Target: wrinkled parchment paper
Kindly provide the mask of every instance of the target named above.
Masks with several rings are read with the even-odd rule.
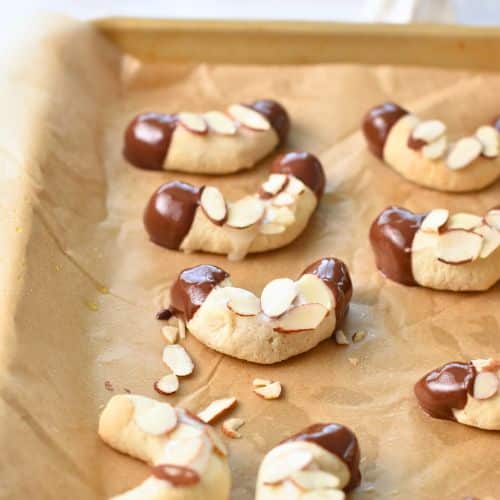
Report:
[[[180,391],[167,400],[196,411],[215,398],[236,395],[240,403],[232,415],[246,419],[242,439],[230,441],[234,500],[252,499],[257,467],[264,454],[284,437],[315,421],[343,422],[355,431],[361,444],[363,482],[351,498],[459,499],[466,495],[500,495],[500,435],[428,418],[419,410],[412,392],[413,384],[424,372],[445,362],[500,354],[500,284],[487,293],[455,294],[401,286],[383,279],[376,271],[367,236],[370,222],[385,205],[396,203],[421,212],[437,206],[480,213],[500,201],[500,183],[478,194],[448,195],[423,189],[404,180],[368,153],[358,127],[362,115],[371,106],[389,98],[425,116],[443,118],[454,131],[470,132],[500,111],[500,76],[423,69],[337,65],[285,67],[142,65],[121,55],[88,26],[58,19],[43,22],[43,28],[23,38],[22,48],[4,55],[0,96],[2,107],[0,182],[0,296],[0,499],[101,499],[137,485],[148,473],[146,466],[107,447],[95,435],[99,412],[111,395],[129,391],[157,398],[151,384],[167,371],[160,358],[164,344],[155,312],[162,306],[164,292],[181,268],[201,263],[213,263],[231,272],[235,284],[258,292],[272,277],[295,276],[311,261],[328,254],[344,259],[351,270],[355,293],[344,331],[367,330],[368,338],[357,345],[339,346],[328,340],[312,351],[275,366],[254,365],[219,355],[190,337],[184,343],[197,364],[194,375],[182,380]],[[318,154],[328,173],[328,189],[306,232],[289,247],[236,262],[205,254],[186,255],[157,247],[148,241],[141,223],[142,210],[151,192],[163,182],[174,179],[218,185],[230,199],[253,191],[265,177],[270,158],[253,170],[228,177],[213,178],[142,171],[128,166],[121,157],[122,133],[128,121],[139,111],[205,110],[261,97],[278,98],[290,112],[294,126],[286,149],[305,150]],[[264,401],[252,393],[251,380],[257,376],[282,381],[285,396],[277,401]]]

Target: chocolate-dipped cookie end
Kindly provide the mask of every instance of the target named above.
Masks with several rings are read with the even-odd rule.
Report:
[[[268,99],[263,99],[259,100],[256,100],[248,106],[266,117],[277,134],[279,139],[279,144],[283,144],[285,141],[288,135],[290,127],[290,121],[288,113],[282,105],[276,101]]]
[[[271,173],[276,173],[291,174],[299,179],[313,191],[318,199],[322,197],[325,187],[326,179],[323,167],[319,160],[312,154],[305,152],[291,152],[286,154],[278,156],[271,165],[270,170]]]
[[[151,197],[146,207],[143,218],[145,227],[149,235],[151,240],[155,243],[170,249],[178,249],[192,225],[199,202],[200,189],[190,184],[178,181],[163,184]]]

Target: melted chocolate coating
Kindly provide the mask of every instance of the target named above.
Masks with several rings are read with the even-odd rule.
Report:
[[[426,214],[416,214],[400,207],[392,206],[382,211],[372,224],[369,233],[371,245],[374,252],[377,267],[387,278],[409,286],[417,285],[413,276],[411,261],[411,248],[415,234],[422,224]]]
[[[266,117],[277,134],[279,138],[279,142],[280,146],[286,139],[290,128],[290,120],[288,114],[283,106],[274,100],[264,99],[255,101],[248,106]]]
[[[338,259],[332,258],[322,258],[307,267],[302,274],[313,274],[317,276],[329,287],[333,294],[335,299],[336,305],[335,311],[336,315],[336,329],[341,326],[347,313],[349,306],[349,302],[352,296],[352,284],[348,269],[344,262]]]
[[[135,117],[128,126],[125,133],[123,154],[128,161],[133,165],[139,168],[155,170],[161,170],[170,145],[172,135],[176,126],[176,116],[156,113],[144,113]]]
[[[178,181],[163,184],[152,196],[149,201],[144,213],[144,224],[150,238],[153,242],[170,249],[178,249],[190,229],[194,219],[196,210],[198,206],[200,194],[200,189],[190,184]]]
[[[183,315],[187,322],[190,320],[212,290],[225,279],[230,276],[227,272],[213,265],[201,265],[183,270],[171,287],[170,291],[171,299],[171,309],[177,314]]]
[[[414,388],[414,391],[420,405],[425,412],[432,417],[441,419],[456,420],[451,409],[463,409],[467,401],[467,394],[472,392],[476,371],[472,363],[451,362],[440,367],[430,372],[417,382]]]
[[[316,423],[306,428],[282,442],[306,441],[313,443],[323,448],[329,452],[335,455],[345,463],[349,470],[350,474],[350,480],[344,489],[347,493],[359,485],[361,480],[361,474],[359,469],[360,457],[360,450],[357,438],[353,432],[348,428],[340,424],[332,423]]]
[[[173,315],[173,314],[170,308],[167,308],[163,309],[156,314],[156,319],[159,320],[164,321],[168,321]]]
[[[197,471],[190,468],[178,465],[168,464],[160,464],[152,467],[151,472],[156,478],[167,481],[175,487],[188,487],[196,484],[200,482],[200,477]]]
[[[362,121],[362,129],[369,148],[374,155],[382,159],[384,146],[390,131],[394,124],[409,112],[393,102],[388,102],[373,108],[367,112]]]
[[[304,152],[291,152],[284,155],[278,156],[273,162],[270,167],[270,173],[276,173],[291,174],[298,178],[313,191],[318,199],[322,196],[325,188],[326,180],[323,168],[319,160],[312,154]]]

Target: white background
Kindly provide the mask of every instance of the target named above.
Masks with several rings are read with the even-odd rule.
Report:
[[[422,21],[488,25],[500,25],[500,0],[4,0],[2,7],[2,22],[9,23],[9,17],[29,16],[41,10],[61,12],[83,19],[116,15],[177,18],[264,19],[282,19],[362,22],[378,21],[395,22],[417,22]]]

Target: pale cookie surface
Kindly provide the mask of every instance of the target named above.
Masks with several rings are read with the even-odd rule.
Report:
[[[99,423],[99,435],[103,441],[116,450],[153,465],[153,475],[138,487],[114,498],[169,500],[208,500],[229,499],[230,475],[227,459],[227,450],[212,428],[185,410],[138,395],[118,395],[111,399],[102,412]]]
[[[452,138],[448,136],[445,124],[438,120],[422,120],[396,104],[392,103],[385,103],[370,110],[365,116],[362,127],[370,150],[405,178],[420,185],[441,191],[462,192],[483,189],[500,178],[499,133],[496,126],[498,122],[494,121],[492,125],[481,125],[469,136]]]
[[[265,364],[275,363],[309,350],[325,339],[329,338],[345,317],[352,294],[352,285],[347,268],[342,261],[332,258],[323,258],[307,267],[296,281],[286,278],[275,279],[265,286],[260,298],[247,290],[233,286],[228,273],[216,266],[202,265],[182,271],[170,290],[171,310],[177,315],[185,318],[190,332],[209,347],[225,354],[249,361]]]
[[[229,106],[226,112],[216,111],[209,111],[205,113],[182,112],[172,115],[164,115],[157,113],[145,113],[137,116],[129,125],[125,133],[124,157],[132,164],[140,168],[159,170],[161,169],[203,174],[227,174],[251,167],[286,140],[290,125],[287,112],[278,102],[270,100],[259,100],[247,105],[240,104]]]
[[[422,409],[432,417],[456,421],[462,424],[487,430],[500,430],[500,359],[477,359],[466,363],[460,362],[450,362],[428,373],[415,386],[415,394]]]
[[[264,458],[259,469],[256,490],[256,500],[293,500],[318,498],[343,500],[346,493],[357,487],[361,480],[359,468],[360,452],[356,436],[347,428],[339,424],[313,424],[271,450]]]
[[[435,209],[425,214],[418,214],[399,207],[387,207],[374,221],[370,230],[370,238],[377,266],[386,277],[406,285],[419,285],[440,290],[463,291],[484,291],[495,285],[500,278],[500,209],[495,207],[482,216],[463,212],[451,214],[445,209]]]
[[[303,232],[316,208],[324,191],[325,177],[321,164],[314,156],[307,153],[289,153],[277,158],[271,166],[269,178],[261,186],[258,192],[233,202],[228,202],[215,186],[196,187],[182,182],[170,182],[160,187],[152,196],[145,210],[144,219],[145,227],[152,241],[167,248],[182,250],[186,252],[201,251],[226,255],[233,260],[243,259],[246,254],[272,250],[289,244]]]

